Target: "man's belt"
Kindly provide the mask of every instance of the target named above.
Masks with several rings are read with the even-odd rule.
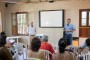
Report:
[[[32,36],[36,36],[34,35],[29,35]]]

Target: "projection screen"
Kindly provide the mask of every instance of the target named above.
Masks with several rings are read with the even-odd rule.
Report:
[[[54,28],[59,27],[63,27],[64,25],[64,10],[46,10],[44,11],[39,11],[39,26],[45,28],[45,27],[48,28],[53,28],[56,27]]]

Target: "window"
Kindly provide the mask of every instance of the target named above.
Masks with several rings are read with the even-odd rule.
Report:
[[[28,30],[27,25],[27,13],[17,13],[17,24],[18,34],[27,34],[27,28]]]
[[[89,27],[90,25],[90,10],[88,9],[83,9],[85,10],[80,10],[80,26],[83,27]]]
[[[0,12],[0,33],[2,30],[2,22],[1,11]]]
[[[81,26],[86,26],[87,24],[87,11],[82,11],[81,21],[82,19],[81,23]]]
[[[90,10],[89,12],[89,27],[90,25]]]
[[[27,20],[28,16],[28,13],[26,12],[18,12],[16,13],[12,13],[12,35],[18,35],[16,34],[21,35],[26,35],[28,32],[28,18]]]
[[[79,37],[86,37],[90,38],[90,9],[82,9],[78,12],[80,12],[80,17],[79,17],[80,19],[79,24],[80,22],[79,29]]]

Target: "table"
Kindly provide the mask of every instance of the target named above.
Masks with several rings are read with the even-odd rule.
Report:
[[[11,37],[7,37],[7,39],[16,39],[17,41],[16,40],[18,46],[19,42],[18,44],[20,36],[9,36]]]

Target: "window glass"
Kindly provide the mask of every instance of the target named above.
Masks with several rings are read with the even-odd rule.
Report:
[[[28,30],[27,25],[27,13],[19,13],[18,15],[17,13],[17,18],[18,30],[18,34],[27,34],[27,28]]]

